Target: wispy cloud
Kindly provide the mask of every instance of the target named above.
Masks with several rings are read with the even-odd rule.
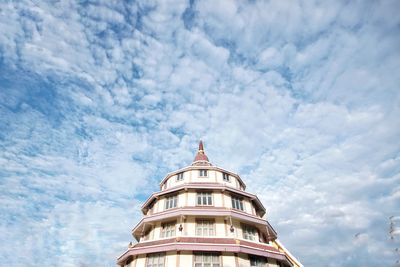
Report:
[[[13,266],[32,265],[84,266],[93,264],[111,266],[115,264],[115,258],[131,240],[130,229],[140,217],[139,206],[147,195],[158,189],[158,183],[166,173],[191,162],[197,140],[203,137],[210,158],[214,163],[240,173],[251,191],[257,193],[268,208],[269,219],[276,228],[283,243],[307,266],[361,266],[390,265],[396,260],[389,234],[389,216],[399,216],[400,145],[399,104],[400,65],[399,5],[396,1],[350,2],[332,1],[328,3],[271,1],[196,1],[169,3],[162,1],[75,3],[59,2],[55,3],[22,1],[0,4],[0,219],[0,261]]]

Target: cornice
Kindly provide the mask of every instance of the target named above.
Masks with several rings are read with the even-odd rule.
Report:
[[[217,166],[212,165],[210,166],[188,166],[169,173],[162,179],[159,185],[161,190],[161,188],[162,186],[166,180],[175,175],[181,172],[183,172],[191,170],[205,169],[210,170],[215,170],[219,171],[224,172],[238,179],[238,180],[244,189],[246,188],[246,185],[238,174],[232,172]]]
[[[225,208],[221,207],[197,207],[190,206],[186,207],[183,207],[171,209],[158,213],[146,216],[141,219],[138,223],[132,230],[132,234],[137,240],[141,233],[140,228],[145,226],[144,224],[156,222],[161,220],[165,220],[174,218],[178,218],[184,216],[201,216],[224,217],[231,217],[237,219],[241,221],[255,224],[263,227],[265,226],[267,230],[268,235],[276,238],[277,234],[268,221],[258,217],[238,210]]]
[[[153,193],[144,203],[141,208],[143,214],[146,214],[146,209],[149,204],[155,199],[160,196],[172,193],[183,190],[190,189],[216,189],[229,191],[242,196],[248,197],[252,201],[256,203],[261,211],[261,217],[265,215],[266,210],[262,203],[256,195],[249,193],[245,191],[239,190],[233,187],[219,183],[207,183],[193,182],[191,183],[186,183],[161,191]]]
[[[213,238],[191,237],[177,237],[168,239],[138,243],[131,247],[124,253],[117,258],[119,264],[121,264],[130,256],[150,253],[172,251],[204,251],[223,252],[244,253],[272,258],[282,261],[291,266],[293,266],[285,254],[272,246],[266,244],[262,244],[231,238]]]

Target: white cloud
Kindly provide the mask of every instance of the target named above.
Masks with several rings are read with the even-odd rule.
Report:
[[[0,68],[0,140],[1,186],[0,231],[8,246],[0,246],[0,260],[14,266],[37,265],[83,266],[88,262],[112,265],[130,239],[130,229],[140,217],[139,207],[146,195],[158,189],[158,183],[166,173],[191,162],[198,139],[204,138],[208,155],[213,163],[240,173],[251,191],[256,192],[268,208],[268,217],[286,246],[307,266],[358,266],[391,263],[393,258],[385,236],[389,218],[399,209],[399,101],[398,86],[400,78],[397,72],[399,66],[397,2],[352,3],[277,2],[199,1],[192,4],[191,27],[185,27],[182,14],[190,7],[183,1],[174,4],[163,2],[124,3],[106,1],[87,6],[62,2],[51,4],[26,2],[3,3],[0,8]],[[17,258],[13,257],[15,248],[23,248],[26,253]],[[111,249],[103,253],[105,245]]]

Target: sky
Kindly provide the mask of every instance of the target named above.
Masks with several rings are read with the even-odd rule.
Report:
[[[204,140],[206,153],[213,164],[240,174],[250,192],[257,194],[267,209],[267,218],[276,230],[280,241],[306,266],[394,266],[400,255],[395,249],[400,243],[400,28],[400,1],[242,1],[22,1],[0,1],[0,261],[8,266],[115,266],[116,259],[133,239],[129,232],[141,218],[140,207],[167,173],[192,163],[200,139]]]

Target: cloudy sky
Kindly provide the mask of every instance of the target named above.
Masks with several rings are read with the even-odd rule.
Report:
[[[258,194],[268,210],[268,219],[277,231],[280,239],[305,266],[392,266],[400,257],[393,249],[400,244],[400,234],[391,240],[389,234],[390,216],[400,216],[400,31],[399,1],[221,1],[105,1],[1,1],[0,9],[0,261],[8,266],[114,266],[116,257],[125,250],[132,239],[130,231],[140,218],[139,207],[150,193],[158,190],[158,183],[166,173],[192,163],[199,138],[204,140],[206,152],[213,163],[239,173],[248,185],[248,191]],[[400,226],[400,217],[394,217],[394,222]]]

